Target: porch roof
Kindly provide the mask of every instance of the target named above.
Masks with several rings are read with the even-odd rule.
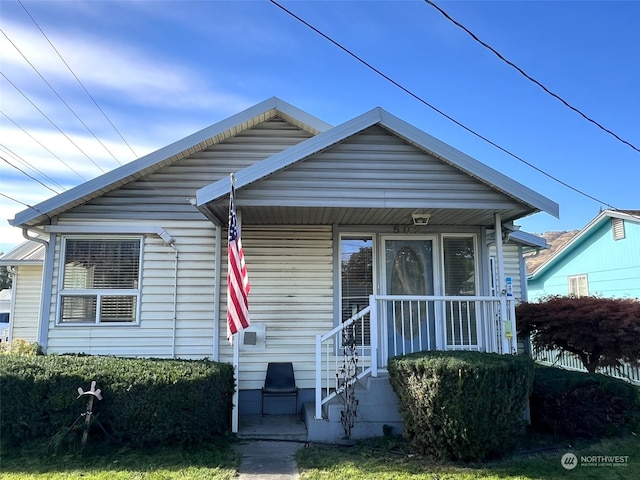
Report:
[[[503,221],[507,222],[542,211],[558,217],[559,211],[558,204],[380,108],[376,108],[368,112],[235,173],[237,195],[236,204],[242,211],[243,222],[247,224],[315,224],[374,225],[379,224],[412,225],[412,213],[427,211],[431,216],[429,223],[441,225],[494,225],[494,213],[500,213]],[[373,126],[378,126],[400,139],[481,185],[485,192],[493,192],[494,197],[484,204],[474,198],[462,199],[453,192],[428,201],[407,197],[390,199],[359,192],[341,190],[341,194],[326,194],[321,200],[298,190],[294,196],[285,191],[274,191],[274,195],[255,195],[243,196],[240,191],[252,188],[268,179],[273,178],[297,164],[329,150]],[[229,179],[222,179],[198,190],[196,194],[196,206],[209,218],[217,224],[224,225],[228,214]],[[314,185],[314,192],[337,190],[332,184]],[[366,161],[362,161],[362,168],[366,169]],[[387,178],[387,184],[394,181]]]

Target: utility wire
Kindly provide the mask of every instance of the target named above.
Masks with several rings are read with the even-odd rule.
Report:
[[[27,135],[58,160],[70,170],[82,179],[82,180],[87,181],[88,179],[79,173],[52,151],[45,145],[37,139],[30,133],[18,124],[12,119],[7,115],[4,112],[0,111],[0,115],[1,114],[11,122],[24,133]]]
[[[7,77],[4,73],[0,72],[0,76],[1,75],[37,110],[49,121],[54,128],[55,128],[68,140],[88,159],[98,168],[104,173],[107,172],[97,163],[85,152],[62,130],[30,99],[26,94]]]
[[[10,166],[19,171],[29,178],[37,182],[55,194],[61,193],[57,191],[45,184],[44,183],[18,167],[14,165],[5,158],[1,156],[0,157],[1,161],[2,160]]]
[[[496,55],[501,60],[516,70],[524,77],[538,86],[547,93],[558,100],[567,107],[578,114],[582,117],[602,130],[628,146],[639,153],[640,149],[636,146],[628,141],[623,139],[615,133],[587,115],[577,108],[573,106],[560,96],[552,91],[543,84],[528,74],[521,68],[504,57],[501,53],[485,42],[480,39],[466,27],[454,19],[441,8],[433,0],[423,0],[427,3],[432,6],[442,14],[446,18],[455,25],[463,30],[473,38],[478,43]]]
[[[47,214],[32,206],[14,198],[1,192],[0,191],[0,196],[1,196],[31,209],[35,211],[39,214],[46,216],[51,220],[51,217]]]
[[[58,50],[23,4],[21,0],[18,0],[18,2],[35,25],[67,68],[79,84],[108,122],[133,154],[136,159],[138,156],[134,150],[111,120],[100,106],[95,99],[80,80]]]
[[[6,146],[7,145],[0,144],[0,148],[10,155],[14,159],[30,168],[33,172],[38,174],[62,190],[66,190],[65,188],[43,172],[34,166],[26,160]]]
[[[0,31],[16,50],[38,75],[50,89],[76,118],[85,128],[100,144],[119,165],[123,165],[122,164],[109,149],[87,125],[70,106],[55,89],[44,77],[39,71],[28,59],[19,48],[1,28]]]
[[[465,130],[498,149],[547,177],[571,190],[596,202],[607,206],[613,208],[609,203],[592,196],[576,188],[546,172],[540,168],[522,158],[465,125],[437,108],[372,65],[312,25],[291,11],[287,9],[274,0],[268,0],[273,4],[318,34],[373,71],[412,97]]]

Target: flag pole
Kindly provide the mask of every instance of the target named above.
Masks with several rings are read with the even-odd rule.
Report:
[[[232,412],[232,433],[238,433],[239,425],[239,341],[234,341],[233,334],[230,338],[233,348],[233,362],[234,376],[236,380],[232,401],[233,405]],[[235,177],[232,172],[230,175],[230,182],[231,188],[230,193],[232,196],[235,186]]]

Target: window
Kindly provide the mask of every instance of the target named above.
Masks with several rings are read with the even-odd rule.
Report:
[[[613,236],[614,240],[620,240],[625,238],[625,233],[624,220],[620,218],[612,218],[611,220]]]
[[[475,241],[474,237],[462,236],[443,237],[443,257],[445,296],[475,296],[477,291],[476,284],[476,268]],[[476,306],[474,302],[447,302],[446,309],[446,316],[447,344],[451,346],[460,345],[476,345],[478,340],[476,321]]]
[[[588,296],[588,279],[586,274],[580,275],[568,276],[569,294],[577,297]]]
[[[58,322],[62,324],[76,323],[91,324],[136,323],[140,293],[139,286],[141,243],[141,238],[111,239],[65,238],[62,244],[62,264],[59,295],[59,315]]]
[[[343,236],[340,240],[341,280],[341,321],[344,322],[369,305],[369,295],[373,294],[373,240],[371,236]],[[360,325],[355,325],[354,331],[357,344],[369,344],[369,325],[370,317],[366,315]]]

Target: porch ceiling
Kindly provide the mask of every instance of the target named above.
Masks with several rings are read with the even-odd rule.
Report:
[[[397,208],[356,208],[334,207],[298,207],[276,206],[247,206],[237,205],[238,209],[241,213],[242,223],[246,225],[330,225],[334,224],[347,225],[413,225],[412,212],[422,212],[431,214],[428,225],[479,226],[494,226],[494,213],[500,213],[503,222],[513,221],[536,212],[521,206],[501,209],[468,209],[422,208],[405,209]],[[223,204],[209,204],[205,206],[205,211],[211,219],[224,226],[227,222],[228,214],[228,203]]]

